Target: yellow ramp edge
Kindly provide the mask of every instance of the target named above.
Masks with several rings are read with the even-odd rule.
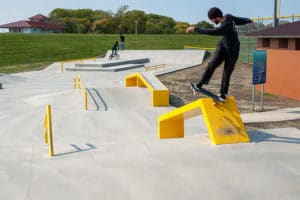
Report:
[[[202,98],[186,105],[159,116],[158,121],[158,139],[177,138],[184,137],[184,119],[188,118],[193,117],[202,113],[206,124],[211,141],[214,144],[225,144],[246,142],[250,142],[248,135],[243,123],[239,112],[233,97],[228,97],[225,103],[216,103],[210,98]]]
[[[201,114],[201,109],[200,111],[201,105],[200,100],[198,100],[193,102],[176,109],[168,112],[159,116],[158,121],[158,139],[177,138],[184,137],[184,119],[193,117],[197,115]]]
[[[250,142],[248,135],[242,120],[237,106],[233,97],[228,97],[225,103],[216,103],[210,98],[205,98],[201,99],[201,108],[209,134],[212,143],[217,144],[226,144],[237,143]]]

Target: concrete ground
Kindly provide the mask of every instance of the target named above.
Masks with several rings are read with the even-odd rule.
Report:
[[[148,67],[153,66],[161,65],[165,65],[165,69],[160,68],[159,70],[153,72],[154,74],[159,75],[168,73],[192,67],[198,65],[202,63],[207,53],[205,50],[127,50],[117,51],[120,56],[119,60],[109,60],[109,56],[112,55],[110,49],[106,54],[104,58],[98,58],[96,61],[92,60],[87,60],[77,66],[74,66],[74,63],[69,64],[69,66],[67,62],[64,68],[65,70],[70,71],[78,70],[78,67],[81,68],[80,71],[85,71],[97,68],[104,63],[109,63],[129,61],[129,60],[134,61],[135,65],[137,63],[142,64]],[[129,67],[120,65],[116,67],[121,71],[121,68],[125,68]],[[147,60],[144,62],[137,62],[138,59]],[[106,70],[114,67],[104,67]]]
[[[74,72],[59,72],[59,62],[44,70],[10,75],[0,75],[0,81],[4,84],[0,92],[0,199],[6,200],[17,199],[23,200],[108,199],[150,199],[224,199],[232,200],[249,199],[284,199],[295,200],[300,198],[300,130],[293,128],[250,131],[251,143],[215,146],[211,145],[202,115],[185,121],[185,139],[157,140],[157,116],[175,108],[171,107],[152,108],[150,91],[143,88],[124,88],[124,77],[137,70],[118,72],[80,73],[86,88],[90,91],[89,110],[84,112],[82,92],[73,89],[73,80],[78,73]],[[51,104],[54,141],[54,157],[48,157],[48,146],[43,143],[43,120],[47,103]],[[274,117],[274,113],[255,113],[241,116],[248,122],[255,120],[266,120]],[[300,107],[292,110],[277,111],[276,116],[280,116],[283,112],[291,118],[300,118]]]

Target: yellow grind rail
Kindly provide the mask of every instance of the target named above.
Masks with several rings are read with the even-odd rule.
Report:
[[[47,105],[46,109],[46,113],[44,119],[44,143],[49,145],[49,156],[54,156],[53,140],[52,131],[52,125],[51,110],[51,106],[49,105]]]
[[[79,90],[80,89],[84,98],[84,109],[87,110],[88,110],[88,97],[87,92],[83,83],[80,76],[79,74],[74,80],[74,89],[77,89],[77,85]]]
[[[83,62],[83,61],[90,60],[94,60],[96,63],[96,57],[91,57],[93,58],[87,58],[77,59],[71,60],[61,61],[61,65],[60,68],[62,73],[64,70],[64,65],[65,63],[74,62],[80,62],[81,65]]]
[[[233,97],[228,97],[225,103],[216,103],[213,99],[209,98],[202,98],[186,105],[168,112],[159,116],[158,121],[158,139],[179,138],[184,137],[184,121],[185,119],[193,117],[202,113],[207,127],[210,139],[213,144],[228,144],[235,143],[250,142],[248,135]]]
[[[162,106],[169,106],[169,90],[155,77],[156,76],[152,77],[158,84],[163,86],[165,88],[163,89],[157,89],[153,88],[151,83],[150,83],[145,79],[141,73],[135,73],[125,77],[125,81],[126,87],[135,87],[133,86],[142,87],[147,87],[150,92],[151,92],[152,96],[152,105],[153,107]]]
[[[216,48],[200,47],[202,46],[194,45],[188,45],[184,46],[184,49],[190,49],[205,50],[215,50]]]
[[[146,73],[148,71],[152,71],[152,70],[156,71],[161,68],[164,69],[166,69],[166,64],[159,64],[161,65],[147,66],[145,68]]]

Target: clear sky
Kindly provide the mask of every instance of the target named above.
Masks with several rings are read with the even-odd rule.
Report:
[[[1,0],[0,13],[0,24],[8,23],[20,20],[26,20],[27,18],[39,13],[43,14],[47,16],[53,9],[58,8],[76,9],[83,8],[106,10],[110,10],[115,13],[118,8],[122,5],[128,5],[130,10],[136,9],[145,11],[147,13],[152,13],[169,16],[173,18],[177,21],[185,21],[191,24],[203,20],[207,20],[207,13],[208,9],[215,6],[220,8],[225,13],[230,13],[237,16],[250,17],[248,18],[267,16],[272,16],[273,12],[274,0]],[[300,14],[300,0],[281,0],[281,15],[285,15]]]

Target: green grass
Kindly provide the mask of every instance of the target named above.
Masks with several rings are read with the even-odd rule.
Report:
[[[12,73],[32,70],[40,68],[49,64],[50,63],[59,61],[93,57],[97,56],[104,55],[106,51],[110,49],[115,41],[119,39],[119,35],[85,34],[22,34],[0,34],[0,73]],[[126,39],[125,44],[126,49],[183,49],[184,45],[199,45],[205,47],[214,47],[219,38],[215,37],[200,35],[125,35]]]

